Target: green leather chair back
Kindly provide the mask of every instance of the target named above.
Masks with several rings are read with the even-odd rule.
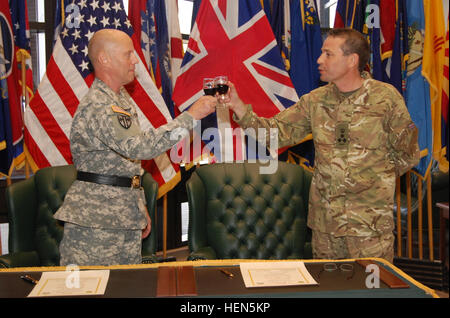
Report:
[[[76,177],[76,168],[72,165],[67,165],[40,169],[29,179],[13,184],[6,189],[6,197],[9,221],[9,254],[0,259],[1,266],[52,266],[59,265],[59,244],[63,235],[63,224],[52,217],[62,204],[66,193]],[[146,172],[143,178],[143,185],[147,202],[147,206],[151,219],[154,220],[158,188],[158,183]],[[157,249],[157,238],[156,227],[153,225],[151,234],[143,240],[142,247],[143,261],[150,262],[156,260],[155,254]]]
[[[311,258],[310,233],[306,225],[311,174],[300,166],[283,162],[277,162],[278,168],[275,174],[261,174],[259,163],[224,163],[208,165],[197,168],[186,184],[189,203],[189,247],[191,253],[188,259],[205,259],[210,258],[225,259],[229,258],[242,259],[296,259]]]
[[[37,193],[37,212],[35,222],[35,230],[34,239],[35,245],[40,261],[41,266],[46,266],[59,265],[59,244],[63,235],[63,226],[60,222],[53,218],[54,214],[62,204],[66,193],[73,182],[76,178],[76,169],[72,166],[60,166],[62,167],[45,168],[36,172],[35,178],[35,182]]]

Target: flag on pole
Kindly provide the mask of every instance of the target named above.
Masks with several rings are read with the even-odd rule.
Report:
[[[176,0],[137,0],[129,2],[129,18],[136,34],[136,38],[140,39],[140,43],[142,50],[145,63],[151,73],[154,80],[155,84],[161,93],[173,117],[179,114],[175,112],[172,99],[173,88],[180,69],[183,56],[183,51],[181,35],[178,18],[178,10]]]
[[[447,28],[444,49],[444,63],[443,70],[442,93],[442,110],[441,108],[442,116],[442,124],[441,135],[442,147],[443,152],[440,159],[440,169],[444,171],[448,171],[449,165],[449,115],[448,110],[449,112],[449,21],[447,21]]]
[[[8,0],[0,0],[0,69],[1,91],[0,104],[1,108],[0,117],[0,172],[4,175],[10,175],[11,170],[22,165],[24,160],[23,149],[23,126],[21,96],[22,90],[18,62],[18,57],[23,58],[20,45],[27,45],[26,39],[22,39],[22,30],[25,37],[26,33],[25,12],[18,12],[24,9],[22,1],[13,3],[14,15],[12,18]]]
[[[209,78],[225,74],[235,85],[239,95],[245,102],[251,104],[255,112],[260,116],[269,117],[294,104],[298,98],[289,76],[285,69],[278,47],[269,23],[259,1],[249,0],[230,1],[218,0],[203,0],[200,5],[195,24],[192,30],[188,46],[175,87],[173,98],[177,106],[182,110],[186,109],[203,94],[202,84],[203,78]],[[218,135],[206,141],[202,138],[208,148],[213,144],[214,155],[218,161],[238,161],[248,159],[254,156],[251,149],[246,147],[245,135],[238,125],[232,120],[231,112],[227,109],[221,109],[202,120],[202,128],[218,128]],[[231,140],[226,138],[232,132]]]
[[[380,16],[381,39],[380,46],[381,55],[382,61],[392,56],[392,52],[394,47],[395,36],[396,22],[397,18],[396,9],[396,0],[379,0]]]
[[[10,1],[11,16],[12,22],[15,27],[14,34],[15,34],[16,52],[17,60],[20,72],[24,74],[26,86],[22,86],[22,76],[19,77],[19,86],[25,88],[25,91],[21,91],[21,99],[29,101],[33,95],[33,85],[32,66],[31,57],[30,34],[27,3],[26,0],[18,0],[16,1]],[[21,69],[22,60],[25,64],[25,70]]]
[[[123,7],[122,1],[105,1],[101,3],[96,0],[62,1],[63,6],[59,13],[64,13],[65,17],[61,19],[63,26],[55,43],[53,52],[47,67],[46,72],[34,96],[25,112],[25,141],[29,152],[29,156],[33,170],[49,166],[72,164],[69,140],[72,119],[81,98],[86,94],[94,79],[93,70],[87,55],[87,46],[90,39],[97,30],[107,28],[122,30],[132,37],[134,43],[137,56],[141,57],[140,40],[135,38],[132,26],[127,17]],[[172,119],[170,114],[161,95],[155,86],[143,62],[139,59],[136,69],[136,79],[126,87],[136,107],[142,129],[156,128],[166,123]],[[159,184],[161,196],[177,183],[177,172],[178,166],[171,163],[168,152],[148,162],[145,167]]]
[[[180,29],[180,25],[178,15],[178,5],[177,0],[164,0],[167,20],[168,30],[168,34],[170,45],[170,71],[172,86],[172,92],[179,74],[184,54],[182,38]]]
[[[355,1],[353,0],[338,0],[337,3],[334,24],[334,28],[341,28],[348,27],[353,28],[354,11],[356,7],[355,5]]]
[[[17,86],[19,91],[21,106],[21,115],[23,120],[23,111],[25,107],[33,96],[33,85],[32,62],[31,58],[30,35],[27,4],[26,0],[19,0],[17,1],[10,1],[11,19],[15,28],[14,32],[15,38],[15,53],[17,60],[18,71],[17,76],[18,81]],[[13,164],[17,169],[23,165],[25,158],[23,147],[23,138],[20,143],[16,148],[15,158]],[[23,121],[22,120],[21,133],[23,135]]]
[[[316,5],[314,0],[302,0],[298,1],[292,1],[291,6],[291,28],[292,36],[291,43],[290,62],[291,66],[290,75],[299,97],[318,87],[320,83],[320,74],[318,70],[318,66],[317,61],[321,54],[322,41],[319,18]]]
[[[425,24],[423,1],[407,1],[408,27],[409,51],[409,58],[407,62],[407,72],[406,83],[405,100],[407,107],[412,119],[417,127],[419,132],[418,141],[421,152],[421,159],[419,163],[415,168],[422,176],[426,176],[431,167],[432,151],[432,139],[431,112],[429,84],[422,75],[422,64],[424,44]]]
[[[373,49],[379,51],[381,59],[378,64],[382,69],[373,73],[376,74],[381,74],[381,79],[374,75],[374,78],[393,85],[398,90],[400,94],[404,95],[404,81],[406,74],[406,61],[409,55],[408,42],[406,5],[405,0],[379,0],[380,14],[380,36],[379,41],[375,41],[372,36]]]
[[[300,0],[298,1],[291,1],[289,6],[290,18],[289,22],[291,35],[289,56],[290,64],[289,74],[298,95],[301,96],[308,93],[322,84],[318,68],[317,60],[321,54],[322,40],[319,17],[315,0]],[[288,158],[298,157],[303,165],[311,167],[314,165],[314,147],[311,134],[301,143],[290,148],[288,152]]]
[[[442,156],[441,126],[442,94],[442,83],[444,59],[445,27],[443,8],[443,1],[428,0],[424,0],[425,29],[424,49],[422,67],[422,75],[427,79],[430,86],[431,112],[431,116],[433,131],[433,158],[439,162]]]
[[[262,5],[265,13],[268,19],[275,37],[283,59],[284,59],[286,70],[289,71],[290,67],[289,61],[290,57],[289,57],[291,38],[291,32],[290,21],[291,17],[290,10],[290,0],[261,0]]]
[[[363,27],[364,23],[366,4],[367,6],[366,0],[338,0],[337,4],[335,17],[334,24],[334,28],[342,28],[346,27],[355,29],[363,33]]]

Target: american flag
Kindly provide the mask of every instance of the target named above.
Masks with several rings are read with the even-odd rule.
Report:
[[[297,94],[285,67],[271,27],[259,1],[249,0],[230,1],[222,0],[208,0],[201,3],[182,64],[180,74],[177,79],[173,96],[173,100],[182,111],[190,107],[193,102],[203,95],[202,86],[203,79],[225,74],[235,85],[239,95],[243,101],[252,105],[255,112],[259,115],[265,117],[270,117],[298,101]],[[239,161],[251,158],[255,156],[246,145],[246,135],[232,119],[231,112],[226,109],[218,109],[216,113],[209,116],[202,121],[202,128],[218,127],[220,142],[220,148],[217,141],[202,140],[208,145],[214,144],[213,152],[217,161]],[[226,135],[233,130],[233,143]]]
[[[97,30],[105,28],[120,29],[132,37],[136,52],[136,56],[141,57],[140,40],[135,38],[132,26],[125,13],[122,1],[92,0],[80,0],[78,1],[65,1],[63,25],[55,43],[53,53],[47,66],[46,72],[34,96],[25,112],[25,142],[32,159],[33,170],[49,166],[72,164],[69,141],[72,119],[80,100],[86,94],[94,79],[93,69],[88,58],[88,51],[87,46],[90,39]],[[156,128],[172,120],[171,116],[161,95],[155,86],[148,71],[141,60],[136,66],[136,79],[125,87],[135,103],[142,129]],[[146,163],[146,167],[160,186],[160,196],[169,190],[166,186],[172,183],[173,179],[177,177],[178,167],[170,161],[169,154],[165,153]]]

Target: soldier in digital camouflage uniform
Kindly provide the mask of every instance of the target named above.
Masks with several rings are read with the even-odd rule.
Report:
[[[296,144],[312,132],[315,148],[315,167],[310,192],[308,223],[313,232],[312,244],[314,257],[328,259],[378,257],[393,261],[394,226],[393,215],[395,179],[419,162],[419,151],[417,137],[418,131],[411,119],[402,97],[393,86],[371,79],[368,73],[362,71],[370,55],[368,44],[359,32],[347,29],[332,29],[324,42],[321,55],[318,61],[321,80],[330,83],[301,97],[298,103],[269,119],[257,117],[249,105],[245,105],[240,99],[232,83],[228,100],[234,112],[234,118],[243,128],[252,127],[278,128],[279,147]]]
[[[89,56],[95,70],[96,77],[89,91],[81,101],[73,119],[70,138],[71,151],[78,176],[68,191],[61,207],[55,214],[55,218],[65,222],[63,239],[60,244],[60,265],[96,265],[133,264],[141,262],[141,239],[149,234],[151,225],[145,205],[143,190],[138,187],[109,185],[80,179],[83,173],[90,173],[90,176],[118,176],[128,178],[142,174],[140,160],[152,158],[162,153],[179,141],[169,138],[172,131],[192,128],[194,119],[200,119],[214,111],[216,101],[214,97],[208,96],[202,97],[188,110],[169,123],[158,128],[142,131],[140,127],[136,111],[130,97],[122,86],[134,80],[134,71],[137,61],[131,39],[122,31],[106,29],[95,33],[89,44]],[[182,134],[174,133],[177,137]]]

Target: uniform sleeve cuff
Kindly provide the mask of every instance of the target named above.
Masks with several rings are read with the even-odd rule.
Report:
[[[186,112],[183,112],[178,116],[174,119],[179,123],[180,126],[189,130],[193,128],[196,122],[195,118],[188,112],[184,111]]]
[[[242,127],[247,127],[247,126],[252,118],[254,117],[254,113],[250,104],[246,104],[246,111],[243,117],[240,119],[237,118],[236,114],[233,113],[233,120]]]

